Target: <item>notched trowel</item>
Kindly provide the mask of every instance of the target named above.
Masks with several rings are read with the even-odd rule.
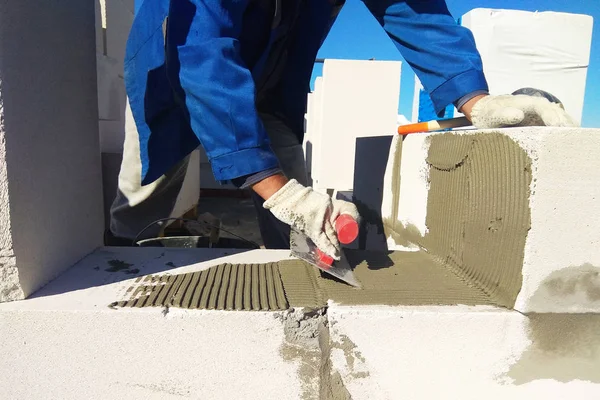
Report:
[[[360,288],[361,286],[354,276],[350,265],[345,256],[343,251],[341,251],[340,260],[336,261],[319,250],[312,240],[305,235],[293,229],[290,234],[290,248],[293,256],[303,260],[318,268],[326,273],[335,277],[355,287]],[[358,235],[358,224],[353,218],[347,215],[342,215],[335,221],[335,226],[340,243],[345,244],[352,243]]]

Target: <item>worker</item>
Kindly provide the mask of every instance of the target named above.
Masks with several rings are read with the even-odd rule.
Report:
[[[170,216],[183,182],[190,153],[201,145],[208,156],[215,179],[251,191],[258,215],[260,229],[266,248],[289,248],[290,227],[307,234],[322,251],[339,260],[340,249],[333,223],[341,213],[360,218],[354,205],[315,191],[308,186],[302,147],[304,118],[311,75],[317,53],[344,4],[344,0],[136,0],[136,13],[128,40],[124,67],[127,96],[126,130],[123,159],[119,176],[118,192],[111,208],[110,228],[106,236],[106,245],[130,244],[142,229],[152,221]],[[451,103],[479,128],[525,125],[571,126],[575,123],[560,107],[544,98],[525,95],[490,95],[472,32],[456,23],[443,0],[363,0],[364,4],[381,25],[427,90],[438,115]]]

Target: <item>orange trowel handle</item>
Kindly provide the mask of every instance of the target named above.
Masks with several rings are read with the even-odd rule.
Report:
[[[469,126],[473,124],[465,117],[459,117],[457,118],[448,119],[442,120],[434,120],[426,122],[405,125],[399,126],[397,130],[399,135],[404,135],[414,133],[428,132]]]
[[[357,238],[359,230],[358,223],[351,216],[346,214],[342,214],[336,219],[335,224],[338,240],[343,244],[348,244],[353,242]],[[319,258],[322,262],[328,265],[332,265],[333,261],[333,258],[325,254],[321,250],[317,249]]]

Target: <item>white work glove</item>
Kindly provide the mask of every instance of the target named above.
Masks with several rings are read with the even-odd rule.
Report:
[[[471,113],[471,121],[475,127],[483,129],[517,126],[546,126],[569,127],[577,126],[576,122],[569,116],[560,104],[551,102],[547,99],[542,97],[519,94],[517,95],[502,95],[496,96],[492,95],[486,96],[479,100],[473,107]]]
[[[311,187],[305,187],[292,178],[287,184],[274,194],[264,203],[263,207],[271,212],[274,216],[294,229],[308,236],[320,250],[336,260],[340,260],[340,246],[335,228],[335,220],[342,214],[348,214],[358,221],[359,215],[356,206],[350,202],[333,199],[328,195],[316,192]]]

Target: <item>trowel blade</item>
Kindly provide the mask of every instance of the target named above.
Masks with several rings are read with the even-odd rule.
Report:
[[[332,265],[329,265],[320,260],[318,252],[318,247],[314,244],[310,238],[303,234],[291,229],[290,238],[290,248],[293,256],[307,262],[325,272],[347,283],[352,286],[359,288],[361,287],[360,283],[356,280],[349,263],[346,258],[342,250],[339,261],[333,261]]]

